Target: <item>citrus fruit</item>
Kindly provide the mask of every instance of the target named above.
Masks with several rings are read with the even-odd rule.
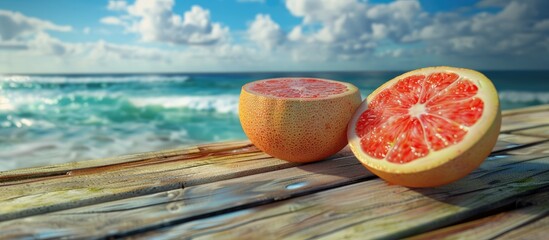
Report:
[[[239,116],[244,132],[254,145],[271,156],[284,160],[294,162],[308,162],[320,160],[337,152],[347,145],[347,125],[353,114],[361,102],[360,94],[357,88],[351,84],[330,80],[314,78],[276,78],[251,82],[242,87],[239,103]]]
[[[430,187],[442,185],[458,180],[477,168],[490,153],[497,140],[501,123],[501,113],[496,89],[490,80],[482,74],[473,70],[449,67],[428,67],[408,72],[389,81],[370,94],[357,110],[349,124],[348,131],[349,143],[352,151],[365,167],[375,174],[391,183],[412,187]]]

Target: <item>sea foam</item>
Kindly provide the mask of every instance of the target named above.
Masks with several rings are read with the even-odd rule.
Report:
[[[189,76],[183,75],[125,75],[115,76],[111,75],[81,76],[54,76],[56,75],[48,76],[18,75],[0,75],[0,82],[27,83],[35,83],[58,84],[78,84],[101,83],[124,83],[137,82],[146,83],[169,82],[184,82],[189,80]]]
[[[239,99],[237,95],[214,95],[210,96],[184,96],[162,97],[145,97],[141,98],[133,97],[128,100],[137,107],[154,106],[160,106],[166,108],[184,108],[199,111],[206,111],[222,113],[229,113],[238,114],[238,103]]]
[[[500,100],[505,102],[516,103],[533,103],[544,104],[549,103],[549,92],[537,92],[517,91],[503,91],[499,93]]]

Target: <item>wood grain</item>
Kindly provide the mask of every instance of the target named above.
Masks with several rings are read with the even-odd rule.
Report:
[[[71,170],[64,175],[12,180],[0,183],[0,202],[0,221],[20,217],[60,210],[163,191],[189,186],[291,167],[298,165],[273,158],[261,152],[246,142],[238,147],[234,146],[225,151],[205,150],[201,154],[193,153],[152,159],[146,163],[140,161],[137,165],[134,161],[128,167],[124,162],[122,166],[116,165]],[[11,176],[8,172],[5,176]]]
[[[541,137],[528,136],[508,134],[501,134],[498,136],[498,140],[492,152],[496,152],[508,150],[513,149],[520,148],[526,145],[537,143],[538,143],[549,140],[549,138]]]
[[[549,142],[541,142],[543,143],[536,144],[532,146],[525,148],[521,148],[513,150],[507,152],[508,154],[517,155],[530,155],[545,154],[549,153]]]
[[[210,214],[244,207],[264,204],[289,198],[353,183],[373,177],[355,158],[349,156],[300,166],[292,168],[205,184],[139,197],[126,199],[95,205],[8,221],[0,222],[0,238],[44,238],[45,236],[82,238],[106,235],[110,233],[124,234],[130,232],[156,228],[169,223],[187,221]]]
[[[198,156],[205,156],[217,152],[227,152],[232,150],[241,149],[251,145],[250,141],[233,141],[231,142],[222,142],[183,147],[178,149],[173,149],[161,151],[141,153],[127,155],[108,158],[66,163],[39,167],[18,169],[9,171],[0,172],[0,183],[9,181],[29,179],[61,175],[65,175],[73,171],[82,170],[105,169],[105,167],[122,168],[130,168],[134,166],[145,165],[164,161],[168,160],[172,157],[181,156],[186,156],[190,158]]]
[[[136,238],[184,238],[188,237],[210,239],[252,239],[263,238],[278,239],[283,238],[302,239],[317,238],[340,239],[386,238],[393,239],[406,237],[448,225],[511,203],[518,198],[534,190],[549,186],[549,157],[534,159],[526,159],[522,156],[508,156],[510,157],[491,160],[466,178],[452,184],[432,189],[412,189],[399,186],[388,185],[382,180],[374,179],[293,199],[202,219],[138,235]]]
[[[126,161],[119,164],[102,165],[94,167],[71,169],[62,175],[44,176],[44,172],[40,172],[38,176],[5,173],[4,182],[0,182],[0,189],[3,193],[0,197],[0,221],[77,207],[180,188],[184,186],[190,186],[296,166],[299,165],[275,159],[261,152],[248,142],[229,143],[224,147],[218,145],[207,145],[198,147],[198,152],[190,149],[191,153],[178,155],[174,152],[169,153],[173,155],[152,158],[138,161]],[[495,149],[499,151],[507,149],[512,149],[532,143],[541,139],[527,136],[502,135]],[[346,148],[330,158],[332,159],[342,156],[352,156],[351,152]],[[66,165],[60,166],[66,171]]]
[[[536,137],[549,138],[549,125],[545,126],[543,126],[539,127],[526,129],[527,130],[513,131],[512,133],[516,135],[521,135],[532,136]]]
[[[526,226],[535,222],[549,214],[549,189],[543,189],[543,191],[530,196],[520,198],[515,205],[520,208],[510,211],[506,211],[476,220],[444,228],[412,237],[408,240],[417,240],[456,239],[492,239],[504,235],[508,235],[513,232],[514,237],[510,237],[510,239],[524,239],[525,231],[520,229],[525,227],[530,228]],[[530,233],[529,228],[526,232]]]
[[[513,239],[530,240],[534,240],[547,239],[548,237],[549,216],[546,216],[538,220],[516,229],[510,231],[498,237],[497,239]]]
[[[501,132],[508,133],[513,131],[549,125],[549,111],[543,111],[541,112],[530,112],[519,114],[509,115],[502,117],[502,123]]]
[[[515,115],[523,115],[538,112],[549,112],[549,104],[544,104],[546,105],[539,105],[521,108],[511,109],[503,111],[502,110],[502,115],[504,118],[509,117]]]

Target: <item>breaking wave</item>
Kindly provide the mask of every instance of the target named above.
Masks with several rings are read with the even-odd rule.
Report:
[[[530,105],[546,104],[549,103],[549,92],[539,92],[517,91],[503,91],[499,93],[500,99],[504,108],[508,104],[514,104],[512,105],[520,104],[525,106]]]
[[[170,82],[185,82],[189,80],[189,76],[183,75],[99,75],[89,76],[85,75],[69,76],[58,76],[54,75],[50,76],[18,75],[0,75],[0,83],[27,83],[50,84],[82,84],[105,83],[129,83],[134,82],[147,83]]]
[[[181,108],[199,111],[203,111],[223,113],[238,113],[238,102],[239,100],[237,95],[215,95],[213,96],[184,96],[164,97],[160,97],[130,98],[129,101],[137,107],[158,106],[165,108]]]

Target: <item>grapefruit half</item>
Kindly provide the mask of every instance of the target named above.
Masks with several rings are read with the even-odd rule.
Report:
[[[491,81],[481,73],[473,70],[449,67],[429,67],[408,72],[389,81],[370,94],[360,106],[349,123],[348,138],[352,151],[365,167],[375,174],[391,183],[412,187],[432,187],[446,184],[462,178],[478,167],[489,154],[496,143],[501,123],[501,114],[497,92]]]
[[[347,145],[347,125],[361,101],[360,93],[354,85],[347,83],[324,79],[312,78],[276,78],[251,82],[242,87],[239,103],[239,116],[244,132],[254,145],[271,156],[293,162],[308,162],[320,160],[334,154]]]

